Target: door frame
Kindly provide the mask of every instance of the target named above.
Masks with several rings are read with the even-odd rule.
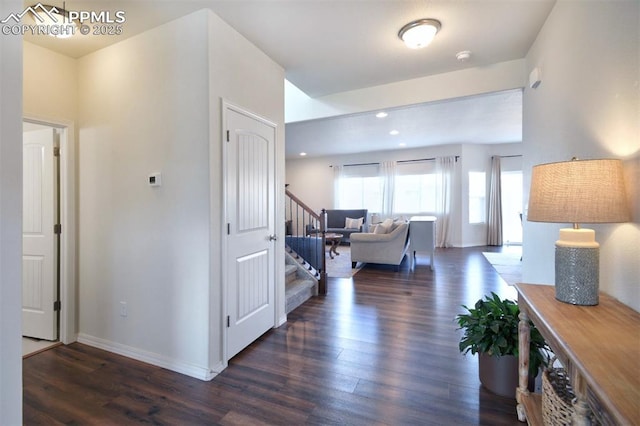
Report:
[[[220,216],[221,252],[220,266],[221,274],[221,312],[220,316],[222,367],[226,368],[229,362],[227,343],[228,328],[225,323],[229,311],[227,306],[229,289],[227,265],[228,255],[227,241],[225,233],[227,218],[227,202],[228,198],[227,187],[227,161],[228,150],[226,142],[227,122],[227,111],[231,110],[255,119],[274,129],[274,198],[274,205],[275,209],[274,216],[274,225],[275,233],[278,237],[283,235],[284,220],[278,221],[283,211],[280,206],[280,187],[284,188],[280,181],[278,159],[278,136],[279,130],[277,124],[265,118],[242,107],[236,105],[221,97],[221,106],[222,118],[220,139],[222,143],[221,169],[222,195],[221,206],[222,212]],[[278,238],[274,247],[274,296],[273,300],[274,306],[273,329],[286,322],[286,316],[283,321],[279,311],[283,305],[284,289],[284,275],[281,268],[280,263],[284,264],[284,257],[279,254],[284,252],[283,238]],[[282,221],[282,226],[278,225]]]
[[[46,118],[29,114],[23,114],[23,121],[55,128],[60,130],[60,146],[59,169],[60,174],[59,191],[60,222],[61,226],[59,258],[60,266],[60,290],[59,299],[61,303],[59,333],[59,340],[66,345],[77,341],[77,331],[76,327],[77,317],[77,302],[76,297],[77,291],[76,272],[76,238],[75,161],[75,125],[73,121]]]

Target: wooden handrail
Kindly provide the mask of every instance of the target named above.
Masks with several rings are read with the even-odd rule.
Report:
[[[287,189],[286,188],[285,192],[287,196],[288,196],[299,205],[308,213],[313,217],[318,220],[321,220],[321,216],[313,211],[313,209],[307,205],[301,200]]]

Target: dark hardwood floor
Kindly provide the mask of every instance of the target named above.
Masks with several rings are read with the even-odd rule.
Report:
[[[455,314],[462,312],[461,304],[471,304],[493,290],[503,297],[516,298],[516,291],[504,283],[482,255],[482,251],[496,251],[496,248],[481,247],[462,249],[442,249],[437,252],[434,273],[427,266],[428,259],[420,259],[416,271],[411,274],[404,263],[399,273],[383,267],[366,266],[353,279],[329,279],[327,296],[312,299],[290,314],[288,323],[267,333],[231,361],[228,368],[210,382],[204,382],[80,344],[57,347],[24,360],[24,424],[121,425],[139,423],[170,425],[221,424],[255,425],[270,424],[293,425],[313,424],[318,425],[522,425],[516,420],[515,399],[495,396],[479,385],[476,357],[461,355],[458,350],[459,332],[454,321]]]

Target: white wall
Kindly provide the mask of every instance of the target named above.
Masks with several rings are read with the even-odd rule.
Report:
[[[0,41],[0,411],[1,423],[9,425],[18,425],[22,423],[21,299],[22,215],[22,59],[22,38],[15,36],[1,36]],[[0,3],[0,17],[23,10],[21,1],[7,0]]]
[[[222,191],[222,147],[221,98],[250,111],[276,124],[276,207],[275,218],[284,218],[284,70],[266,55],[213,13],[208,12],[209,38],[210,96],[210,153],[211,238],[212,244],[210,256],[212,279],[210,318],[211,336],[210,364],[215,366],[222,362],[222,334],[223,320],[221,312],[221,269],[220,260],[223,238],[222,229],[223,213],[221,209]],[[276,307],[277,323],[281,324],[286,320],[284,286],[284,238],[276,241],[275,257],[276,271]],[[276,220],[276,235],[284,235],[284,221]]]
[[[623,158],[625,162],[628,190],[633,208],[633,222],[624,224],[587,225],[596,230],[596,239],[601,243],[600,260],[600,288],[637,310],[640,309],[640,223],[639,177],[640,169],[640,4],[636,1],[600,1],[582,2],[559,0],[552,11],[526,58],[527,72],[538,66],[542,72],[542,84],[536,89],[526,89],[524,95],[524,187],[528,194],[531,169],[534,164],[569,160],[573,155],[582,158]],[[554,283],[554,243],[558,236],[558,229],[568,225],[525,222],[523,278],[528,283]]]
[[[100,346],[201,378],[208,375],[209,309],[209,155],[208,30],[206,13],[202,12],[189,15],[88,55],[79,60],[79,252],[80,341]],[[162,172],[162,187],[150,187],[147,182],[148,174]],[[120,302],[127,302],[128,316],[120,317]]]
[[[80,341],[118,352],[200,378],[209,378],[224,367],[223,355],[221,257],[222,231],[222,141],[221,102],[223,98],[277,123],[278,188],[281,184],[284,168],[284,70],[208,10],[202,10],[79,59],[79,211]],[[284,321],[284,249],[276,254],[280,312]],[[162,187],[148,187],[147,176],[154,172],[162,172]],[[120,302],[127,302],[128,316],[120,316]],[[281,206],[275,216],[283,215]]]
[[[334,209],[333,170],[330,165],[369,163],[393,160],[395,161],[456,155],[461,156],[457,167],[456,183],[453,195],[452,243],[456,248],[486,244],[486,225],[469,225],[468,220],[468,189],[467,174],[468,170],[489,172],[490,162],[490,155],[513,155],[521,152],[521,143],[511,143],[509,144],[481,145],[477,146],[456,144],[428,147],[416,149],[397,150],[333,156],[290,159],[286,160],[286,182],[289,190],[318,213],[323,208]]]
[[[65,135],[61,138],[60,203],[61,222],[63,231],[61,237],[61,298],[62,304],[60,330],[60,338],[66,345],[76,340],[78,330],[76,297],[77,293],[75,246],[76,242],[76,202],[75,179],[77,171],[76,167],[77,115],[77,104],[78,100],[77,87],[78,81],[77,60],[24,41],[23,76],[23,104],[24,118],[41,121],[53,125],[65,127]]]
[[[23,72],[24,78],[23,93],[24,111],[25,115],[46,120],[71,121],[75,122],[77,118],[77,86],[78,82],[77,65],[77,60],[25,41],[24,46],[24,59]]]

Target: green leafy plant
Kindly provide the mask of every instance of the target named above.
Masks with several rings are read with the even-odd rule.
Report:
[[[518,343],[519,307],[515,302],[507,299],[501,300],[499,296],[493,292],[488,296],[476,302],[474,308],[463,306],[468,312],[455,316],[460,329],[464,330],[464,334],[459,344],[459,350],[464,354],[470,352],[474,354],[480,352],[492,356],[501,356],[508,355],[519,356]],[[530,344],[529,373],[533,376],[537,375],[539,368],[547,363],[545,351],[549,349],[544,339],[535,326],[530,321]]]

